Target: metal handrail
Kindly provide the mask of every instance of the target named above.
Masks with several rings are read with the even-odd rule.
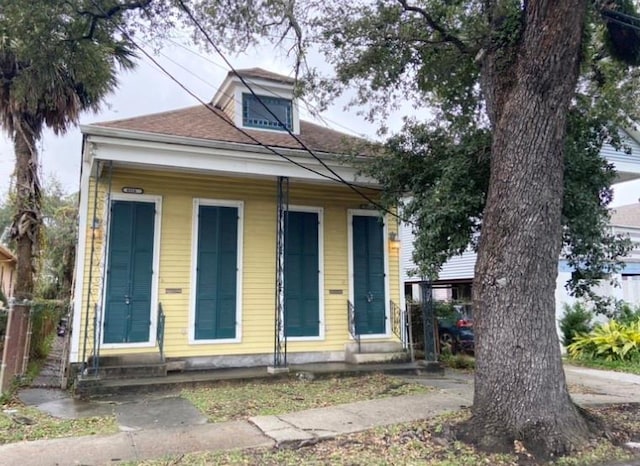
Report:
[[[393,333],[400,339],[403,344],[405,343],[403,328],[403,317],[404,311],[392,300],[390,300],[391,322],[391,328]]]
[[[163,363],[165,361],[164,352],[164,334],[166,317],[163,311],[162,305],[160,302],[158,305],[158,314],[156,334],[156,338],[160,354],[160,357]]]
[[[403,309],[392,300],[390,300],[391,326],[393,332],[400,340],[405,350],[408,349],[410,353],[411,361],[413,362],[415,358],[414,353],[412,333],[410,311],[407,309]]]
[[[353,339],[357,342],[358,348],[358,352],[361,353],[361,346],[360,335],[357,330],[355,310],[355,306],[351,302],[350,300],[347,300],[348,320],[348,326],[349,332]]]

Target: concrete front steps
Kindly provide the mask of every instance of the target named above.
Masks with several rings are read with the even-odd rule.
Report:
[[[409,355],[400,342],[370,342],[361,340],[361,343],[353,342],[345,344],[345,361],[352,364],[401,363],[409,361]]]
[[[101,356],[97,362],[90,358],[87,366],[88,372],[92,377],[104,380],[139,378],[166,377],[167,373],[173,370],[184,370],[184,364],[179,361],[175,361],[169,362],[163,361],[158,353],[136,353],[116,356]],[[95,367],[97,372],[91,370]]]

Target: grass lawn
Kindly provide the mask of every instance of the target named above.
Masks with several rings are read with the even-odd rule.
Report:
[[[580,466],[599,465],[632,458],[628,451],[605,441],[594,443],[578,454],[560,459],[553,463],[537,462],[519,445],[514,444],[514,452],[510,454],[484,454],[467,445],[451,439],[449,425],[464,419],[469,415],[468,410],[428,420],[372,429],[364,432],[346,435],[299,448],[295,446],[211,453],[203,452],[174,457],[128,464],[142,466],[248,465],[282,466],[315,465],[349,466],[362,465],[383,465],[496,466],[525,466],[554,464],[561,466]],[[620,418],[626,427],[640,435],[640,410],[636,407],[599,408],[596,412],[613,419]],[[630,417],[628,409],[633,411]]]
[[[576,359],[566,358],[565,361],[570,364],[592,368],[610,370],[621,372],[625,372],[640,375],[640,362],[624,361],[589,360],[585,359]]]
[[[270,379],[247,382],[234,381],[222,382],[196,388],[183,389],[182,396],[189,400],[208,417],[209,422],[221,422],[229,420],[244,419],[255,415],[268,414],[283,414],[287,412],[377,398],[429,392],[429,388],[397,378],[379,374],[373,374],[354,377],[332,378],[315,380],[311,382],[293,377],[286,379]],[[26,407],[15,398],[0,406],[0,444],[10,443],[19,441],[90,435],[104,435],[118,432],[118,425],[114,415],[71,420],[56,418],[44,413],[33,407]]]
[[[217,383],[211,386],[183,389],[181,396],[189,400],[208,418],[209,422],[219,422],[242,419],[258,415],[271,415],[373,399],[410,394],[427,393],[430,388],[414,383],[406,382],[401,379],[381,374],[369,374],[353,377],[336,377],[309,381],[299,379],[293,376],[287,379],[250,381],[246,382],[231,381]]]
[[[114,416],[94,417],[79,419],[60,419],[46,414],[33,407],[26,407],[18,403],[13,402],[0,407],[0,444],[29,440],[48,439],[75,436],[110,434],[118,432],[118,426]]]

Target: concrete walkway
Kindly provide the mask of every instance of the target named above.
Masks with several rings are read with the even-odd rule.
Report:
[[[375,427],[428,418],[469,405],[472,401],[472,380],[470,376],[457,373],[439,379],[412,377],[413,381],[438,388],[430,393],[366,401],[275,416],[258,416],[245,421],[174,426],[156,422],[154,428],[148,427],[107,436],[92,436],[16,443],[0,446],[0,463],[8,465],[34,466],[79,464],[88,466],[110,464],[121,461],[135,461],[197,451],[236,449],[313,441],[338,435],[366,430]],[[566,371],[568,382],[582,392],[573,396],[579,404],[619,403],[640,402],[640,376],[567,366]],[[158,411],[158,406],[147,404],[148,411]],[[125,410],[133,413],[131,405],[124,404]],[[168,412],[161,419],[172,415]]]

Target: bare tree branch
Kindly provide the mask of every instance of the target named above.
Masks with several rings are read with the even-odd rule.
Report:
[[[444,41],[452,44],[461,52],[466,54],[470,51],[465,43],[457,37],[448,31],[440,24],[424,9],[413,5],[409,5],[407,0],[397,0],[404,10],[418,13],[433,30],[438,32],[442,37]]]
[[[86,16],[91,17],[87,33],[79,39],[92,39],[99,20],[110,19],[122,12],[137,9],[144,9],[151,4],[152,0],[136,0],[138,1],[133,1],[115,5],[107,10],[98,7],[94,1],[91,2],[101,11],[76,10],[76,13],[81,16]]]

